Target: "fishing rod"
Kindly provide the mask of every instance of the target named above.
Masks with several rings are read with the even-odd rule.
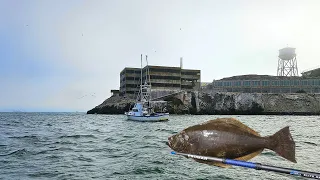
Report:
[[[304,171],[295,169],[284,168],[280,167],[265,165],[258,163],[243,161],[229,159],[225,159],[213,157],[195,155],[191,154],[181,153],[173,151],[172,150],[171,154],[176,155],[181,155],[186,157],[191,158],[208,161],[218,162],[221,163],[231,165],[243,167],[250,168],[258,170],[272,171],[275,172],[282,173],[309,178],[320,179],[320,173]]]

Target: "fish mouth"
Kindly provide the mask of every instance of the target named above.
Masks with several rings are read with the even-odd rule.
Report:
[[[172,139],[172,137],[168,137],[168,142],[167,140],[166,145],[170,147],[171,149],[171,143],[170,142]]]
[[[170,146],[169,142],[166,142],[166,145],[170,147]]]

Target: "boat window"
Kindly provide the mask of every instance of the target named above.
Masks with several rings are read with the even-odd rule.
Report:
[[[138,109],[134,109],[136,108],[132,109],[134,112],[138,112]]]

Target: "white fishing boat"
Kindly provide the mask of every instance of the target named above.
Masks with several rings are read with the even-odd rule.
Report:
[[[144,84],[142,84],[142,54],[141,56],[141,78],[140,76],[141,82],[139,92],[134,106],[129,112],[125,112],[126,115],[128,120],[139,121],[145,121],[149,122],[164,121],[169,120],[169,114],[170,113],[166,112],[166,108],[161,109],[161,111],[159,111],[155,112],[155,106],[154,106],[157,102],[151,100],[151,87],[149,69],[148,67],[146,71],[146,76]],[[146,60],[148,63],[147,59],[147,55]],[[159,100],[158,103],[160,103]]]

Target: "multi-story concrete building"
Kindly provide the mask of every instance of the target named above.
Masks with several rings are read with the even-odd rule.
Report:
[[[216,91],[232,92],[261,93],[290,93],[303,92],[303,91],[311,93],[320,93],[320,77],[310,77],[288,76],[280,76],[258,75],[244,75],[240,76],[235,76],[227,78],[224,78],[220,80],[216,80],[208,87]]]
[[[133,68],[125,67],[120,73],[120,94],[125,94],[127,93],[132,94],[138,90],[139,89],[138,84],[140,84],[141,70],[140,68]]]
[[[150,76],[150,82],[152,86],[152,89],[177,90],[199,90],[201,81],[200,82],[201,74],[201,70],[183,69],[179,67],[156,66],[152,66],[148,65],[150,66],[145,66],[142,70],[142,82],[144,83],[145,79],[147,78],[147,74],[151,75]],[[120,94],[132,94],[138,92],[141,81],[140,77],[141,77],[141,68],[131,68],[125,67],[120,73]],[[148,71],[150,73],[145,73]]]

